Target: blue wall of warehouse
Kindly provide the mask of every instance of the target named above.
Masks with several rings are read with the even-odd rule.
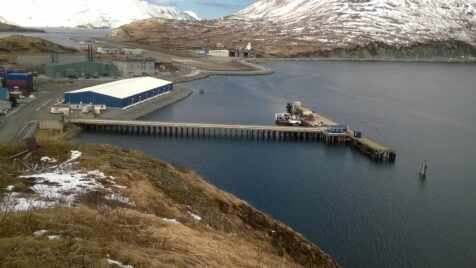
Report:
[[[173,90],[173,83],[167,85],[146,91],[139,94],[134,95],[121,99],[105,95],[92,92],[65,93],[64,98],[66,103],[78,104],[81,102],[85,104],[91,103],[96,104],[105,104],[109,107],[116,107],[123,108],[131,105],[140,101],[144,101],[145,99],[149,99],[153,97]]]

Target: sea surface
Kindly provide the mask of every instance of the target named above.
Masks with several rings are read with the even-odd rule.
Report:
[[[327,145],[323,143],[256,141],[232,139],[120,136],[92,133],[81,133],[79,140],[119,145],[140,150],[152,156],[197,170],[210,182],[222,189],[231,192],[272,216],[282,221],[318,245],[344,267],[476,267],[476,64],[325,61],[291,61],[267,63],[277,72],[268,76],[217,77],[186,83],[196,94],[181,102],[145,117],[146,120],[257,124],[273,124],[274,113],[284,111],[286,102],[296,100],[338,122],[362,129],[363,133],[395,148],[397,152],[397,161],[392,164],[376,163],[348,147]],[[426,160],[429,166],[427,179],[418,178],[421,163]],[[197,94],[201,88],[205,89],[205,94]]]

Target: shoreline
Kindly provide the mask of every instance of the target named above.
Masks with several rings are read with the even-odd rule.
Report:
[[[261,58],[251,59],[251,61],[258,63],[264,62],[285,61],[338,61],[361,62],[393,62],[416,63],[450,63],[471,64],[476,64],[476,59],[460,60],[462,59],[401,59],[390,59],[368,58],[320,58],[316,57],[310,58],[296,58],[292,57],[290,58]]]
[[[181,101],[187,98],[193,94],[192,90],[185,88],[180,87],[175,89],[171,92],[166,95],[153,99],[149,100],[145,102],[134,106],[127,109],[109,108],[111,110],[100,117],[103,119],[128,120],[136,120],[168,106]]]
[[[275,70],[257,64],[242,60],[237,62],[249,68],[249,70],[222,70],[224,71],[216,70],[207,70],[197,69],[193,67],[189,66],[183,66],[190,69],[190,73],[196,72],[196,74],[192,76],[187,76],[187,75],[177,78],[174,82],[178,84],[198,80],[206,79],[212,76],[247,76],[262,75],[266,75],[273,74]]]

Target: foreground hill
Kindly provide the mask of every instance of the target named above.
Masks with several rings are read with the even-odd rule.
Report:
[[[14,25],[8,24],[2,21],[1,16],[0,19],[0,32],[35,32],[42,33],[45,31],[37,29],[32,29],[24,28]]]
[[[108,264],[130,265],[134,267],[337,267],[336,263],[316,246],[289,228],[252,207],[245,202],[210,185],[194,172],[153,159],[141,153],[107,145],[94,145],[78,143],[49,143],[43,145],[35,156],[27,161],[32,167],[38,164],[37,172],[24,172],[21,165],[14,166],[8,157],[24,150],[22,144],[0,145],[0,227],[0,263],[7,267],[103,267]]]
[[[237,48],[251,42],[254,48],[266,55],[285,57],[307,56],[350,57],[428,58],[437,57],[449,58],[453,57],[476,56],[476,3],[462,0],[443,1],[443,0],[408,1],[392,0],[341,1],[333,0],[260,0],[231,16],[216,20],[201,22],[180,22],[152,19],[123,26],[113,31],[110,38],[151,44],[160,47],[169,48],[223,47]]]

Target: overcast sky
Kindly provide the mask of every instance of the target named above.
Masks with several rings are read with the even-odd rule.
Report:
[[[162,5],[170,5],[175,6],[185,11],[188,10],[194,11],[200,16],[207,19],[212,19],[221,17],[232,14],[237,11],[238,11],[256,0],[146,0],[149,2]]]

